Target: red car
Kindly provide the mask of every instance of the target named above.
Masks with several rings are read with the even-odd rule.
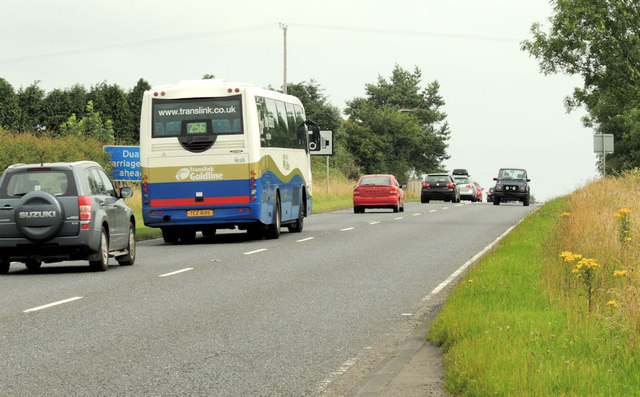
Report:
[[[483,189],[479,184],[478,182],[474,181],[474,183],[477,192],[476,201],[482,202],[483,196]]]
[[[404,211],[404,192],[402,187],[394,176],[389,174],[379,174],[377,175],[365,175],[360,178],[354,189],[353,195],[354,213],[364,213],[366,208],[391,208],[395,212]]]

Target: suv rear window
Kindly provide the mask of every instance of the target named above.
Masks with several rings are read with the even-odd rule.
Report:
[[[2,186],[0,188],[0,197],[5,198],[12,198],[21,197],[32,191],[45,191],[55,196],[73,196],[77,195],[76,187],[70,170],[61,170],[39,169],[37,170],[26,170],[7,174]]]
[[[426,182],[433,183],[445,183],[450,182],[450,180],[448,176],[444,175],[431,175],[433,176],[428,176]]]

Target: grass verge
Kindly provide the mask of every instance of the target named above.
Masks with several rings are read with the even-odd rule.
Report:
[[[452,291],[441,312],[431,325],[427,338],[441,346],[445,355],[446,374],[445,389],[454,395],[637,395],[640,388],[640,370],[637,345],[631,343],[627,329],[616,325],[609,316],[577,310],[575,305],[566,305],[549,293],[546,277],[550,263],[557,263],[556,232],[560,214],[565,211],[568,199],[564,198],[550,202],[528,217],[470,270]],[[575,300],[584,301],[584,295],[576,294]]]

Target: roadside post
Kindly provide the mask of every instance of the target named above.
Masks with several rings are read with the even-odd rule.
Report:
[[[312,141],[309,145],[310,149],[310,155],[315,156],[326,156],[326,186],[327,194],[329,191],[329,157],[334,155],[333,146],[333,131],[323,130],[319,130],[317,136],[316,140]]]
[[[603,158],[602,175],[606,177],[606,154],[614,153],[614,138],[613,134],[593,134],[594,142],[594,152],[601,154]]]

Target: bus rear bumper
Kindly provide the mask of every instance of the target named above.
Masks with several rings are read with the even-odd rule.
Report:
[[[185,209],[167,208],[143,208],[143,220],[145,225],[149,227],[181,226],[194,225],[213,225],[220,224],[221,228],[237,225],[254,223],[259,221],[259,213],[249,205],[220,208]]]

